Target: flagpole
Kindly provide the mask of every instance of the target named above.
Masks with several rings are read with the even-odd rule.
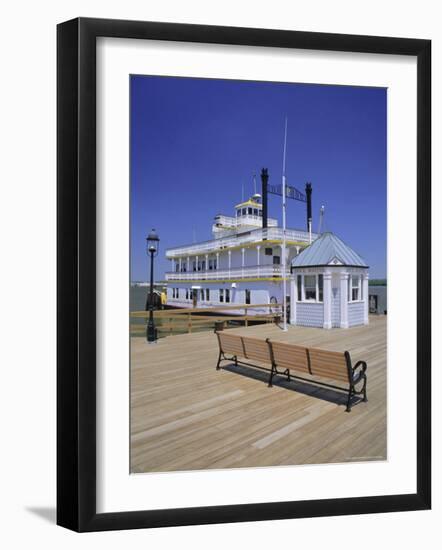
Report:
[[[282,186],[282,213],[283,233],[282,256],[282,268],[283,290],[282,310],[283,316],[283,330],[287,331],[286,297],[287,290],[286,279],[286,172],[286,155],[287,133],[287,115],[285,121],[284,145],[283,154]]]

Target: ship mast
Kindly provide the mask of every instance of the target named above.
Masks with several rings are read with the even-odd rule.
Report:
[[[284,144],[283,153],[282,185],[282,215],[283,233],[282,256],[282,268],[283,290],[282,312],[283,316],[283,330],[287,331],[286,299],[286,226],[286,173],[285,175],[286,167],[286,155],[287,133],[287,116],[285,122]]]

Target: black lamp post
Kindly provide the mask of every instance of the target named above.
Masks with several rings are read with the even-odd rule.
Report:
[[[154,257],[158,255],[159,247],[159,238],[154,229],[153,229],[146,239],[146,251],[149,256],[150,254],[150,287],[148,307],[149,311],[149,316],[146,333],[146,338],[148,343],[156,343],[157,337],[157,331],[154,324],[153,311],[153,298],[154,280],[153,282],[154,274]]]

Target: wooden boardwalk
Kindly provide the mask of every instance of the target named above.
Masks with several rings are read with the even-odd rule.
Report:
[[[156,345],[147,345],[143,337],[131,338],[131,472],[175,471],[378,460],[386,460],[386,316],[370,316],[369,326],[328,330],[290,326],[286,333],[274,325],[259,325],[231,330],[237,333],[337,351],[350,351],[354,363],[361,358],[368,362],[368,403],[355,404],[350,414],[345,412],[346,394],[300,381],[288,382],[281,377],[275,377],[273,389],[267,387],[267,373],[243,366],[236,367],[226,362],[220,371],[215,370],[218,348],[215,334],[211,332],[178,335],[160,339]]]

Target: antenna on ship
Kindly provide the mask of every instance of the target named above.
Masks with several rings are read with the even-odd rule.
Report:
[[[323,204],[320,209],[319,220],[318,229],[318,233],[320,236],[322,227],[323,222],[325,207]]]
[[[282,215],[283,233],[282,256],[282,267],[283,289],[282,313],[283,315],[283,330],[287,332],[286,303],[286,233],[286,156],[287,134],[287,128],[288,120],[286,115],[285,122],[284,142],[283,155],[282,180]]]
[[[257,195],[256,180],[256,174],[253,174],[254,190],[254,195]]]

